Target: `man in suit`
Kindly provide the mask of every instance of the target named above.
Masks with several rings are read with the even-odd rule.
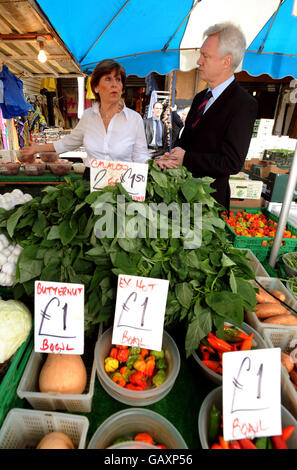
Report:
[[[157,156],[162,155],[168,150],[167,135],[167,131],[166,124],[161,120],[161,116],[163,111],[163,106],[161,102],[155,102],[153,108],[153,113],[152,117],[144,120],[144,125],[147,143],[149,151],[150,157],[154,158]]]
[[[222,23],[209,28],[205,33],[206,38],[200,50],[200,57],[197,62],[200,78],[207,82],[208,88],[197,94],[194,99],[186,120],[184,129],[177,147],[159,159],[158,163],[161,168],[176,168],[180,165],[184,165],[195,177],[209,176],[215,179],[211,186],[217,191],[212,194],[217,202],[229,210],[230,198],[229,176],[237,173],[242,169],[248,150],[257,113],[257,101],[241,87],[235,79],[234,72],[242,60],[246,47],[245,39],[240,29],[230,23]]]

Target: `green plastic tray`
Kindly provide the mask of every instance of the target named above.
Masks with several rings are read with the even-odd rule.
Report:
[[[229,233],[229,237],[234,247],[239,248],[243,248],[250,249],[261,262],[270,257],[269,256],[273,245],[267,246],[263,246],[262,243],[265,240],[272,242],[274,239],[270,237],[260,237],[262,238],[240,236],[236,235],[230,226],[225,222],[227,229]],[[297,239],[292,239],[284,238],[281,241],[285,243],[279,248],[279,254],[281,254],[296,251],[297,247]],[[266,217],[278,223],[279,217],[273,214],[264,208],[232,208],[237,211],[244,210],[247,212],[256,213],[262,212]],[[291,232],[293,234],[297,236],[297,229],[289,223],[286,223],[287,227]]]
[[[34,343],[33,332],[33,327],[26,341],[21,345],[12,358],[11,363],[0,384],[0,426],[1,426],[8,412],[13,408],[18,407],[22,407],[24,400],[21,400],[17,395],[16,390],[28,360],[33,348]]]

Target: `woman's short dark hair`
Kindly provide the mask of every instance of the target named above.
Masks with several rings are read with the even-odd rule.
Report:
[[[100,98],[99,94],[95,92],[95,88],[96,88],[102,76],[110,74],[114,70],[120,74],[123,87],[123,93],[125,85],[126,78],[126,74],[125,70],[120,63],[117,62],[112,59],[105,59],[100,61],[95,68],[92,73],[90,82],[92,91],[95,96],[97,102],[100,102]]]

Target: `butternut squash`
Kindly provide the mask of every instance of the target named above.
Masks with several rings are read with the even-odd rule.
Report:
[[[38,444],[36,448],[37,449],[74,449],[75,447],[72,441],[69,437],[69,436],[62,432],[52,432],[45,435]]]
[[[87,381],[87,374],[85,366],[80,355],[56,354],[49,354],[41,370],[39,377],[39,388],[41,393],[47,393],[51,392],[65,394],[82,394],[85,389]]]

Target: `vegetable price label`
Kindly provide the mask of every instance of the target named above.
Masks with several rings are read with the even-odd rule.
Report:
[[[161,351],[162,347],[163,327],[168,291],[169,281],[167,280],[126,275],[119,275],[118,280],[116,304],[112,340],[112,344],[133,346]]]
[[[116,183],[121,183],[124,188],[135,201],[143,201],[145,200],[148,171],[148,165],[144,163],[139,163],[120,161],[112,161],[92,159],[90,163],[90,185],[91,191],[97,191],[102,189],[107,186],[113,185]]]
[[[35,325],[34,332],[34,350],[38,352],[71,354],[83,354],[84,350],[84,285],[78,284],[43,281],[35,281],[34,314]]]
[[[270,348],[246,351],[230,352],[223,353],[223,424],[224,422],[223,435],[225,440],[252,439],[255,437],[280,435],[282,431],[281,426],[281,352],[280,348]]]

